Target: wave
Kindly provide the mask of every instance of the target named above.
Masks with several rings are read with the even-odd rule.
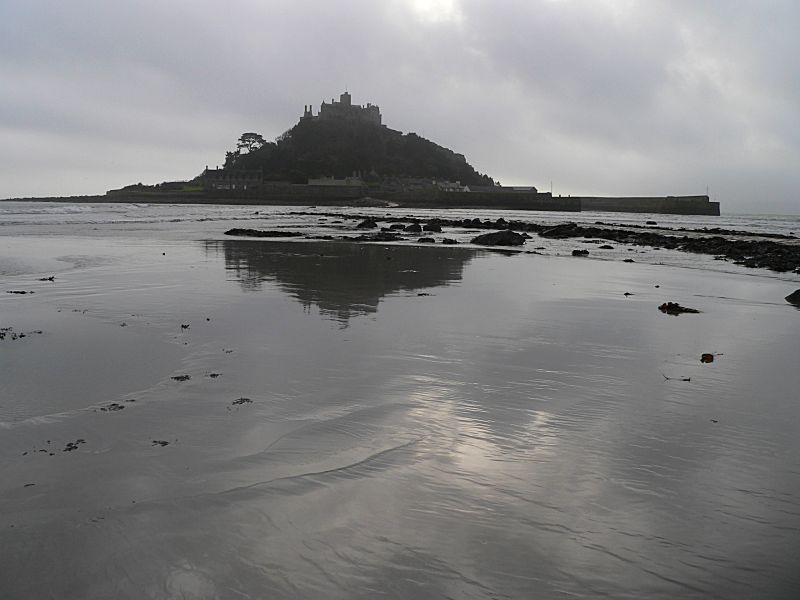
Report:
[[[94,211],[94,207],[89,205],[74,205],[52,206],[35,206],[27,205],[23,207],[16,206],[6,207],[0,206],[0,216],[7,215],[44,214],[81,214]]]
[[[4,213],[0,212],[0,227],[28,225],[36,226],[71,225],[130,225],[134,224],[147,225],[167,224],[172,223],[241,221],[263,221],[263,218],[256,216],[225,216],[203,217],[194,216],[180,217],[159,217],[121,218],[95,219],[70,219],[41,221],[16,219],[12,220],[3,219],[4,214],[16,215],[18,216],[32,213]],[[70,213],[46,213],[50,214],[72,214]]]

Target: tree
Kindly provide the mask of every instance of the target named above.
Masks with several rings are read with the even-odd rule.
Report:
[[[237,161],[240,156],[240,152],[238,148],[236,151],[227,151],[224,166],[227,169],[234,168]]]
[[[246,150],[248,153],[252,151],[260,149],[265,143],[263,136],[257,133],[251,132],[247,132],[242,134],[237,142],[237,151]]]

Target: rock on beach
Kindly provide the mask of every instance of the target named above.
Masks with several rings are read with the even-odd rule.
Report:
[[[248,237],[274,237],[278,238],[299,237],[305,234],[300,232],[284,231],[268,231],[243,228],[233,228],[224,232],[224,235]]]
[[[675,302],[666,302],[659,306],[659,310],[664,313],[670,315],[677,316],[681,314],[696,314],[701,312],[697,309],[685,307]]]
[[[493,246],[518,246],[524,244],[526,238],[520,234],[510,230],[503,230],[495,232],[480,235],[472,239],[471,242],[475,244]]]

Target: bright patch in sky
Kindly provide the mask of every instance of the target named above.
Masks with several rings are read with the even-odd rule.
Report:
[[[411,0],[411,8],[421,20],[431,23],[436,23],[452,21],[456,21],[460,19],[461,13],[458,0]]]

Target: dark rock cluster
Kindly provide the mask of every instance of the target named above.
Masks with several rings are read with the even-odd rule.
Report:
[[[518,246],[525,243],[526,237],[509,229],[480,235],[471,240],[472,243],[481,245],[496,246]]]
[[[626,244],[657,247],[686,252],[719,256],[750,268],[765,268],[779,272],[800,271],[800,246],[793,244],[785,244],[769,240],[746,240],[730,239],[719,236],[707,237],[669,235],[647,231],[634,231],[601,227],[585,227],[572,222],[540,231],[539,235],[546,238],[561,239],[580,237],[604,239]]]
[[[84,439],[79,439],[74,442],[68,442],[64,448],[63,452],[70,452],[78,449],[80,445],[84,444],[86,443]]]
[[[393,231],[380,231],[372,234],[364,234],[354,238],[356,241],[379,242],[393,242],[402,239],[400,234]]]
[[[7,338],[12,341],[20,339],[25,338],[31,335],[41,335],[43,332],[40,330],[31,331],[27,332],[16,332],[10,327],[0,328],[0,341],[4,340]]]
[[[243,228],[233,228],[224,232],[225,235],[233,236],[252,237],[288,238],[295,237],[299,237],[304,235],[303,233],[299,232],[276,230],[277,231],[267,231]]]
[[[666,302],[658,307],[661,312],[674,316],[677,316],[681,314],[696,314],[701,312],[697,309],[681,306],[680,304],[673,302]]]
[[[408,223],[405,227],[406,232],[438,231],[445,227],[484,230],[501,230],[487,236],[477,236],[471,242],[483,245],[522,245],[527,234],[536,234],[549,239],[582,238],[586,240],[605,240],[633,246],[646,246],[714,256],[751,268],[764,268],[778,272],[791,272],[800,273],[800,245],[794,235],[766,234],[717,228],[686,229],[655,228],[651,225],[622,225],[598,221],[593,225],[586,226],[571,222],[558,225],[543,224],[499,218],[494,220],[474,218],[454,219],[439,218],[427,220],[409,216],[404,218],[392,218],[391,230],[399,231],[402,223]],[[378,219],[368,216],[348,215],[329,213],[323,216],[351,219],[372,220],[378,225]],[[356,238],[362,241],[385,241],[372,238]],[[524,238],[512,238],[509,233],[521,234]],[[508,243],[494,243],[495,239],[506,239]],[[600,249],[613,249],[609,244],[603,244]],[[307,213],[299,212],[294,214],[313,214],[318,218],[320,213]],[[624,262],[634,262],[632,258]]]

